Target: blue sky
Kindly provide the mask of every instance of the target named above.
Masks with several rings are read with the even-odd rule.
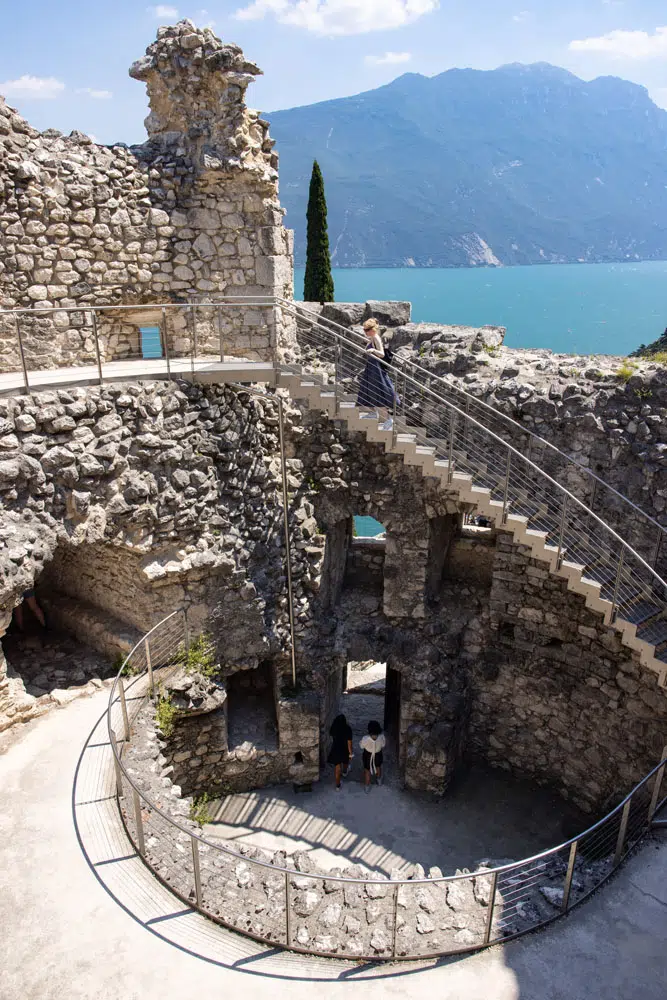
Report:
[[[265,112],[357,93],[384,84],[407,70],[433,75],[455,66],[489,69],[504,63],[546,61],[567,68],[583,78],[614,74],[647,86],[655,102],[667,108],[667,3],[663,0],[416,0],[205,0],[207,9],[181,1],[150,6],[137,0],[116,0],[111,5],[97,0],[0,0],[3,28],[0,64],[0,92],[37,128],[81,129],[103,143],[143,141],[147,106],[143,85],[128,78],[127,69],[153,39],[157,26],[187,16],[201,26],[208,24],[225,40],[237,42],[266,73],[249,89],[248,104]]]

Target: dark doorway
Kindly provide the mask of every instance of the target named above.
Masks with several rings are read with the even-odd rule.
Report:
[[[353,731],[354,752],[359,763],[355,767],[355,775],[361,776],[359,743],[367,732],[368,723],[372,720],[379,722],[385,733],[387,742],[384,754],[386,766],[385,777],[389,783],[398,783],[399,777],[398,772],[400,725],[400,672],[387,668],[386,662],[367,661],[350,661],[344,669],[344,687],[339,710],[344,713]]]
[[[272,664],[268,661],[263,661],[257,668],[232,674],[227,681],[228,727],[228,747],[230,751],[248,742],[260,749],[273,752],[278,748],[278,731],[275,701]]]

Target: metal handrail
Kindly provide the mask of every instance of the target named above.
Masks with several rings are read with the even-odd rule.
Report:
[[[463,396],[467,400],[482,408],[497,418],[512,426],[517,432],[529,437],[550,449],[567,463],[574,466],[588,477],[604,487],[620,500],[627,504],[663,534],[667,536],[667,526],[661,524],[618,490],[549,441],[523,425],[516,420],[490,404],[468,392],[460,386],[442,376],[423,368],[412,358],[400,358],[400,365],[389,366],[398,372],[402,372],[402,365],[407,364],[414,368],[427,374],[429,379],[437,382]],[[348,337],[355,335],[359,342],[363,344],[363,337],[350,328],[345,327],[337,322],[312,311],[302,303],[295,303],[307,314],[310,320],[320,325],[326,323],[336,328],[338,332]],[[291,300],[281,299],[281,304],[292,305]]]
[[[374,879],[336,875],[318,872],[306,872],[243,855],[226,844],[210,840],[188,828],[156,804],[139,786],[125,766],[113,725],[112,710],[119,700],[122,707],[127,742],[131,741],[131,727],[128,721],[123,673],[140,649],[145,649],[148,670],[133,677],[128,691],[148,676],[150,693],[141,698],[142,707],[153,693],[153,671],[150,666],[150,639],[176,617],[182,616],[184,640],[187,646],[187,620],[184,610],[178,610],[166,617],[141,638],[125,658],[112,686],[107,707],[107,724],[117,780],[117,801],[122,816],[121,800],[124,796],[123,779],[127,782],[135,802],[136,844],[145,863],[153,869],[147,858],[140,802],[173,828],[190,839],[194,865],[196,907],[210,917],[236,930],[275,945],[277,941],[239,927],[209,912],[203,904],[199,860],[200,845],[250,865],[281,874],[285,877],[286,897],[285,902],[286,948],[311,954],[330,955],[335,953],[299,946],[290,939],[290,879],[295,878],[350,884],[386,885],[397,892],[400,886],[415,887],[441,885],[479,878],[491,879],[492,888],[488,905],[484,939],[470,947],[432,953],[396,954],[396,926],[394,922],[394,946],[391,955],[366,956],[383,960],[406,960],[474,950],[521,935],[551,922],[580,903],[615,870],[627,854],[651,828],[653,818],[663,804],[658,802],[667,760],[667,747],[661,761],[606,815],[581,833],[555,846],[518,861],[477,871],[433,878]],[[512,934],[491,935],[497,895],[501,877],[562,854],[569,849],[569,861],[563,887],[563,903],[559,913]],[[579,845],[610,824],[614,853],[610,868],[592,888],[573,903],[570,894]],[[632,802],[655,776],[649,808],[644,807],[644,819],[634,830],[634,841],[629,834],[628,825]],[[621,819],[618,831],[613,823],[620,814]],[[129,838],[135,842],[126,823]],[[169,886],[179,895],[179,889]],[[611,858],[611,849],[605,857]]]
[[[540,478],[545,480],[563,496],[572,501],[588,515],[592,517],[600,527],[607,532],[626,550],[654,577],[657,584],[667,588],[667,582],[621,536],[574,494],[552,477],[531,459],[527,457],[511,444],[453,403],[441,397],[429,387],[423,386],[412,376],[403,374],[394,364],[386,366],[409,381],[418,391],[431,397],[434,401],[443,405],[479,430],[508,452],[514,455],[538,474]],[[322,331],[342,342],[348,347],[359,352],[359,357],[365,359],[363,349],[349,337],[349,331],[341,327],[342,333],[330,331],[320,327]],[[294,310],[294,314],[298,316],[298,311],[294,309],[294,303],[285,301],[284,306],[288,311]]]

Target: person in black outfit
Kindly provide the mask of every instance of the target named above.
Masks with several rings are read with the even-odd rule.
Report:
[[[336,789],[340,789],[342,775],[347,773],[349,762],[353,755],[353,739],[352,728],[348,725],[345,715],[339,714],[334,720],[330,728],[330,734],[333,742],[328,757],[328,763],[334,764]]]

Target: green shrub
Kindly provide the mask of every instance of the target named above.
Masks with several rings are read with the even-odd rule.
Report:
[[[160,693],[156,707],[155,721],[163,736],[167,738],[173,734],[176,714],[176,709],[168,695],[166,696]]]
[[[189,819],[195,822],[201,827],[213,821],[213,817],[208,808],[210,800],[208,793],[204,792],[201,796],[194,796],[190,808]]]
[[[187,651],[183,645],[179,649],[175,662],[181,664],[187,673],[199,673],[208,678],[214,678],[220,671],[220,665],[217,661],[215,647],[210,635],[204,632],[191,642]]]
[[[616,378],[617,378],[625,383],[627,383],[632,376],[636,373],[637,365],[626,358],[614,374]]]
[[[644,387],[634,389],[634,394],[640,399],[646,399],[652,397],[653,394],[651,389]]]

